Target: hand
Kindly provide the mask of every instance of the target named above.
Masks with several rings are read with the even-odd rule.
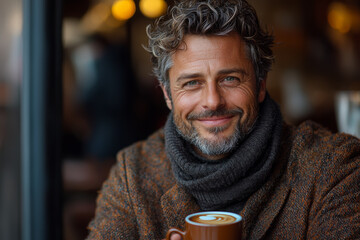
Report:
[[[182,236],[176,233],[173,233],[170,238],[170,240],[181,240],[182,238],[180,237]],[[167,239],[162,239],[165,240]]]

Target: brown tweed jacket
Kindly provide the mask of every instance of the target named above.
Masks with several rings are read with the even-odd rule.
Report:
[[[343,134],[332,134],[313,122],[306,122],[297,127],[291,127],[284,125],[281,150],[272,174],[265,184],[250,197],[241,213],[244,219],[243,239],[360,239],[360,142],[357,138]],[[185,192],[183,188],[177,185],[172,172],[170,163],[165,154],[163,130],[160,130],[144,141],[125,149],[118,154],[118,161],[111,171],[109,178],[104,184],[98,198],[96,214],[89,226],[90,232],[88,239],[163,239],[170,227],[184,228],[184,219],[186,215],[200,211],[199,207],[191,196]]]

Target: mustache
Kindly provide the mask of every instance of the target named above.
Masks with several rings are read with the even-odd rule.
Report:
[[[222,109],[210,110],[206,110],[202,112],[198,113],[191,113],[187,116],[187,120],[195,120],[201,118],[205,118],[221,116],[234,115],[238,115],[242,116],[243,114],[243,110],[239,108],[234,108],[236,109]]]

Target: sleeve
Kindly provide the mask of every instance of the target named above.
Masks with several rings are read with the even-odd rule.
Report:
[[[348,137],[345,141],[345,143],[340,145],[335,142],[335,147],[330,148],[332,151],[327,154],[326,160],[321,169],[321,173],[318,178],[318,188],[321,193],[317,199],[313,204],[313,214],[310,214],[310,219],[312,219],[309,224],[308,229],[307,239],[360,239],[360,140]]]
[[[118,159],[117,164],[112,167],[109,177],[104,183],[97,200],[97,205],[94,219],[93,219],[89,225],[90,234],[86,239],[127,239],[125,240],[139,239],[137,228],[137,221],[133,209],[131,199],[129,196],[129,191],[127,181],[127,170],[124,162],[125,158],[123,152],[120,152],[117,157]]]

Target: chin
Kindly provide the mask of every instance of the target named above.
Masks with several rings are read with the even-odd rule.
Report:
[[[204,139],[207,142],[211,145],[221,145],[225,144],[228,140],[234,137],[235,133],[233,130],[231,133],[219,132],[221,133],[208,133],[205,135],[200,135],[200,138]]]

